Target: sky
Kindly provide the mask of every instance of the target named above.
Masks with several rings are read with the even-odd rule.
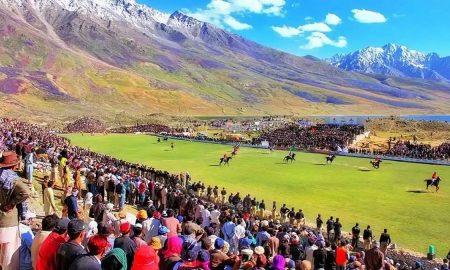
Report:
[[[321,58],[326,58],[338,53],[349,53],[370,46],[380,47],[388,43],[395,43],[426,53],[435,52],[442,56],[450,56],[450,1],[446,0],[137,0],[163,12],[170,13],[179,10],[200,20],[212,23],[227,30],[264,45],[300,56],[311,55]]]

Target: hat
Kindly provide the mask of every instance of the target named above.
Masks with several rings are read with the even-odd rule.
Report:
[[[158,219],[162,218],[161,217],[161,213],[158,211],[154,211],[153,214],[153,218]]]
[[[126,218],[127,213],[124,211],[122,211],[118,213],[118,217],[122,219]]]
[[[167,217],[168,216],[166,211],[164,210],[162,213],[162,217]]]
[[[422,268],[422,263],[419,261],[415,261],[415,264],[413,269],[417,269]]]
[[[138,223],[134,225],[134,228],[142,229],[143,227],[141,223]]]
[[[141,269],[158,269],[158,256],[154,249],[149,246],[145,245],[136,249],[134,256],[133,265],[131,268],[132,270]]]
[[[83,220],[79,219],[73,219],[68,223],[67,230],[69,235],[74,235],[83,231],[87,228],[86,227]]]
[[[147,211],[145,210],[139,210],[137,213],[136,217],[138,218],[136,219],[147,219],[148,217]]]
[[[250,249],[245,249],[241,250],[241,255],[253,256],[251,255],[253,255],[253,251]]]
[[[373,246],[379,248],[380,247],[380,243],[377,241],[373,241]]]
[[[59,219],[55,228],[58,231],[66,231],[69,223],[71,221],[67,218],[63,218]]]
[[[12,167],[20,163],[20,161],[16,153],[12,151],[7,151],[2,153],[2,160],[0,163],[0,168],[3,168]]]
[[[122,234],[126,234],[130,232],[131,228],[131,224],[128,222],[124,222],[126,223],[122,223],[120,226],[120,229],[119,229]]]
[[[160,250],[162,248],[161,239],[158,237],[152,237],[150,242],[149,245],[155,250]]]
[[[171,231],[165,226],[161,226],[158,231],[159,236],[160,235],[163,235],[168,233]]]
[[[25,213],[25,220],[29,220],[30,219],[36,218],[36,214],[30,211],[27,211],[26,215]]]
[[[255,246],[254,252],[255,254],[260,255],[264,254],[264,250],[265,251],[263,247],[261,246],[257,246],[256,248]]]
[[[214,245],[215,249],[219,249],[219,250],[223,248],[225,243],[224,243],[225,241],[221,238],[217,238],[215,241]]]

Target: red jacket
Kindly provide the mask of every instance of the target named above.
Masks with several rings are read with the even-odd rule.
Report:
[[[60,235],[53,231],[44,241],[41,246],[38,253],[36,264],[36,270],[56,270],[56,254],[61,244],[67,241],[64,235]]]

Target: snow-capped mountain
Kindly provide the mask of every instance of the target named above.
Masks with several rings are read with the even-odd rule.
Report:
[[[332,65],[348,71],[362,72],[363,73],[378,74],[401,77],[406,77],[439,80],[450,80],[450,57],[441,58],[435,53],[425,54],[400,45],[390,43],[382,47],[369,47],[346,55],[338,54],[327,60]]]
[[[55,11],[62,10],[70,12],[76,12],[92,18],[99,18],[106,21],[110,21],[110,20],[130,23],[140,28],[152,27],[154,23],[167,23],[170,15],[151,8],[145,5],[136,3],[135,0],[0,0],[0,3],[4,4],[14,11],[19,12],[30,7],[41,12],[47,12],[51,10]]]

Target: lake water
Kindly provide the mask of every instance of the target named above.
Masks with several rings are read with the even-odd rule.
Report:
[[[390,116],[370,115],[361,115],[359,116],[316,116],[316,118],[325,120],[326,123],[331,124],[358,124],[363,125],[367,119],[371,119],[388,117]],[[450,115],[404,115],[398,117],[411,120],[430,121],[435,121],[450,122]]]

